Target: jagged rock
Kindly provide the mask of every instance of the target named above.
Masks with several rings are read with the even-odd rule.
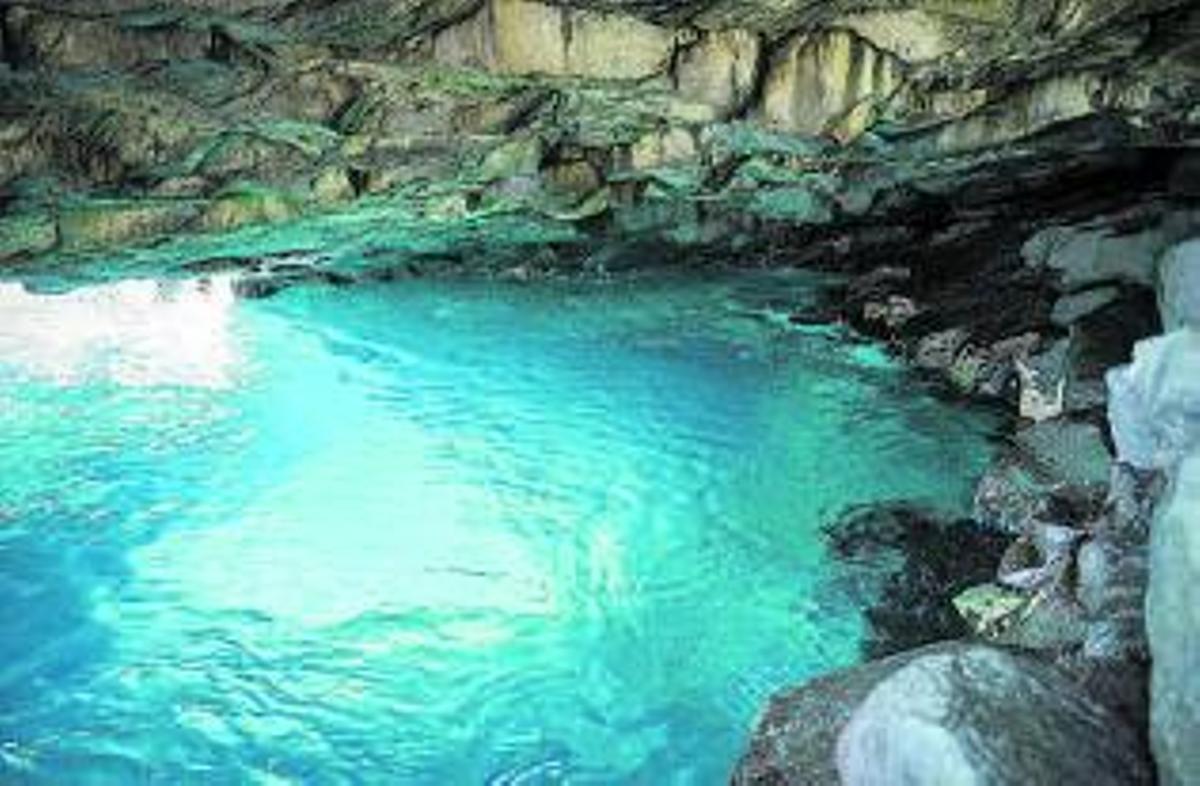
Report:
[[[675,87],[683,98],[708,104],[716,108],[723,117],[734,114],[750,100],[760,76],[762,40],[759,36],[748,31],[736,30],[702,31],[696,41],[687,44],[679,51],[673,72]]]
[[[210,230],[228,230],[255,223],[275,223],[295,217],[300,211],[300,206],[294,197],[278,191],[255,187],[239,187],[230,189],[221,194],[206,208],[201,220],[203,227]]]
[[[605,79],[637,79],[663,72],[674,49],[677,34],[671,29],[651,24],[629,15],[580,10],[529,0],[488,0],[477,13],[465,21],[441,31],[435,38],[433,46],[435,57],[444,63],[480,65],[500,73],[525,74],[573,75]]]
[[[0,263],[13,258],[37,254],[54,248],[57,242],[57,227],[53,217],[46,211],[31,211],[0,217]]]
[[[849,32],[835,30],[824,33],[798,37],[775,57],[766,75],[760,112],[763,120],[769,126],[815,136],[829,130],[832,124],[869,98],[882,99],[891,95],[902,83],[902,65],[898,58],[877,49],[866,41]]]
[[[998,579],[1002,585],[1024,590],[1035,590],[1050,586],[1061,586],[1073,560],[1075,546],[1086,534],[1081,530],[1065,526],[1034,521],[1006,553],[998,571]]]
[[[844,786],[889,786],[896,783],[1000,783],[1045,784],[1082,783],[1127,786],[1152,783],[1151,772],[1134,732],[1109,710],[1087,696],[1060,673],[1031,660],[986,647],[967,647],[946,652],[925,654],[906,663],[873,688],[838,736],[837,769]]]
[[[640,170],[695,162],[699,151],[693,134],[685,128],[671,128],[661,131],[654,131],[644,136],[633,145],[630,152],[632,168]]]
[[[953,328],[923,337],[917,346],[914,360],[918,367],[929,370],[941,370],[948,369],[952,364],[958,352],[970,337],[968,331],[962,328]]]
[[[1054,483],[1078,487],[1105,487],[1109,478],[1111,457],[1100,431],[1095,425],[1065,421],[1050,421],[1021,429],[1014,437],[1015,446]]]
[[[973,517],[982,523],[1017,535],[1030,531],[1038,522],[1068,524],[1080,527],[1097,516],[1107,484],[1103,481],[1108,477],[1108,457],[1098,430],[1085,424],[1065,424],[1065,429],[1058,428],[1059,423],[1052,422],[1032,427],[1039,430],[1015,438],[1013,446],[999,455],[977,484],[974,498]]]
[[[1164,336],[1139,342],[1135,348],[1133,361],[1130,365],[1111,370],[1107,375],[1109,390],[1109,417],[1119,459],[1141,469],[1168,469],[1200,445],[1200,328],[1182,328]]]

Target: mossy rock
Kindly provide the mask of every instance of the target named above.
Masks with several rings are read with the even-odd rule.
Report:
[[[1016,617],[1029,604],[1029,597],[1022,593],[993,583],[988,583],[972,587],[958,594],[953,600],[953,606],[976,634],[987,636],[993,635]]]

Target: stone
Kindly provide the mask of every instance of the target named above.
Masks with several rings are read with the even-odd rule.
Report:
[[[285,193],[267,188],[238,186],[225,191],[210,203],[201,217],[201,224],[206,229],[214,231],[226,231],[250,224],[277,223],[296,217],[301,212],[297,200]]]
[[[1137,343],[1132,364],[1110,370],[1106,376],[1109,389],[1109,418],[1118,459],[1138,468],[1168,470],[1200,445],[1200,329],[1186,327],[1163,336]]]
[[[954,597],[953,602],[955,608],[975,634],[986,637],[991,636],[1025,608],[1029,602],[1029,596],[1021,592],[992,583],[986,583],[968,588]]]
[[[694,136],[685,128],[675,127],[664,130],[652,132],[641,137],[633,146],[630,152],[632,169],[645,170],[689,163],[695,163],[699,151]]]
[[[970,337],[967,330],[963,328],[951,328],[924,337],[918,342],[914,359],[917,366],[927,370],[944,370],[950,367],[959,351]]]
[[[1001,452],[979,480],[974,495],[972,514],[975,519],[987,526],[1017,535],[1028,533],[1040,524],[1064,524],[1079,528],[1097,516],[1107,486],[1108,456],[1098,429],[1087,424],[1068,424],[1065,430],[1057,428],[1058,421],[1033,427],[1033,433],[1019,432],[1010,448]]]
[[[702,102],[713,106],[721,116],[733,115],[749,101],[759,77],[762,41],[759,36],[748,31],[735,29],[703,31],[696,40],[681,48],[676,57],[673,74],[675,88],[685,100]]]
[[[1200,782],[1200,620],[1200,451],[1194,450],[1179,464],[1152,530],[1150,580],[1146,607],[1149,644],[1152,656],[1151,699],[1151,737],[1161,783],[1165,786],[1189,786]]]
[[[902,327],[920,313],[920,309],[912,299],[897,295],[889,295],[885,302],[869,301],[863,304],[862,318],[868,322],[881,322],[890,331],[894,331]]]
[[[1119,717],[1089,697],[1062,674],[1032,660],[987,647],[977,646],[916,657],[883,679],[858,707],[837,737],[837,769],[843,786],[891,786],[898,783],[1008,784],[1091,784],[1095,786],[1129,786],[1152,783],[1152,776],[1135,733]]]
[[[182,200],[90,200],[64,208],[58,215],[58,239],[61,246],[67,249],[93,249],[169,235],[184,229],[196,220],[198,213],[197,204]]]
[[[889,52],[910,63],[916,63],[930,61],[946,55],[958,48],[959,44],[955,40],[947,20],[943,17],[927,10],[915,8],[904,10],[871,11],[847,15],[837,20],[836,24],[851,30],[881,50]]]
[[[817,135],[826,132],[834,122],[867,99],[889,97],[903,82],[903,66],[899,59],[874,47],[868,42],[849,31],[832,30],[827,32],[797,36],[774,58],[767,72],[759,111],[763,122],[772,127],[803,134]]]
[[[757,723],[746,752],[739,761],[731,778],[731,786],[840,786],[835,759],[835,748],[838,735],[858,705],[878,683],[901,667],[924,654],[955,651],[963,645],[941,643],[906,652],[813,678],[800,686],[780,691],[773,696]]]
[[[953,600],[960,591],[993,577],[995,565],[1009,538],[969,520],[951,521],[910,503],[895,502],[851,507],[823,530],[832,556],[839,566],[839,581],[847,582],[863,611],[868,625],[862,649],[868,657],[880,657],[933,641],[965,635],[968,631],[954,607]]]
[[[1168,332],[1187,326],[1200,330],[1200,238],[1183,243],[1168,249],[1160,262],[1158,296],[1160,313],[1164,330]]]
[[[488,152],[480,165],[479,178],[484,181],[497,181],[520,177],[530,177],[536,175],[539,171],[544,153],[542,140],[536,136],[530,136],[511,139]]]
[[[1081,318],[1114,301],[1119,295],[1120,291],[1117,287],[1109,286],[1102,286],[1072,294],[1065,295],[1056,300],[1051,316],[1051,320],[1054,324],[1065,327],[1077,321]]]
[[[1051,227],[1033,236],[1023,247],[1022,255],[1027,265],[1057,272],[1061,276],[1059,285],[1067,291],[1073,291],[1108,282],[1122,282],[1151,286],[1155,284],[1158,257],[1170,246],[1200,229],[1200,213],[1178,212],[1173,214],[1138,218],[1141,227],[1134,229],[1123,229],[1121,216],[1104,217],[1079,225]]]
[[[1078,529],[1034,520],[1029,523],[1020,539],[1010,547],[1001,563],[998,573],[998,581],[1005,586],[1028,591],[1040,589],[1044,587],[1061,585],[1068,570],[1072,565],[1075,545],[1082,539],[1085,533]]]
[[[1048,421],[1022,429],[1014,436],[1014,444],[1052,483],[1070,486],[1106,486],[1110,475],[1111,455],[1106,446],[1100,429],[1089,423],[1062,421]]]
[[[1035,356],[1014,358],[1014,366],[1020,382],[1019,411],[1021,417],[1030,419],[1037,423],[1059,417],[1064,411],[1067,380],[1066,362],[1069,345],[1065,340],[1057,342],[1044,352]]]

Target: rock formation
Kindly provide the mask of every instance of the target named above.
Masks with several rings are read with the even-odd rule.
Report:
[[[966,626],[993,649],[961,645],[898,655],[790,692],[772,703],[734,780],[738,783],[886,783],[884,766],[927,774],[929,750],[941,750],[965,782],[1144,782],[1142,687],[1152,655],[1152,745],[1163,783],[1200,783],[1196,551],[1200,198],[1200,5],[1190,0],[892,0],[649,2],[618,0],[0,0],[0,274],[31,279],[120,276],[144,266],[160,275],[240,270],[239,294],[262,297],[299,280],[331,283],[459,270],[523,278],[560,273],[602,274],[636,264],[821,265],[848,274],[834,308],[852,326],[887,343],[951,395],[1000,403],[1013,415],[1013,433],[976,494],[975,519],[1012,539],[993,576],[966,590],[940,569],[928,574],[940,597],[926,609],[944,633],[951,591]],[[978,704],[989,712],[956,730],[948,707]],[[920,750],[896,741],[915,727],[938,747]],[[1035,650],[1038,661],[1003,653],[1003,645]],[[1093,771],[1071,759],[1095,753]],[[1016,744],[1031,757],[1009,762]]]

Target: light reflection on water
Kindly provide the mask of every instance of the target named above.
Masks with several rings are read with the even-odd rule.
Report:
[[[229,281],[122,284],[45,297],[0,283],[0,592],[13,600],[0,608],[0,774],[27,783],[371,784],[723,783],[761,701],[781,685],[856,659],[862,620],[834,581],[816,529],[848,503],[908,495],[951,507],[964,502],[970,469],[985,460],[985,421],[922,396],[880,355],[826,332],[800,333],[750,315],[766,299],[811,297],[807,279],[771,277],[598,286],[439,284],[292,290],[268,302],[237,302]]]

